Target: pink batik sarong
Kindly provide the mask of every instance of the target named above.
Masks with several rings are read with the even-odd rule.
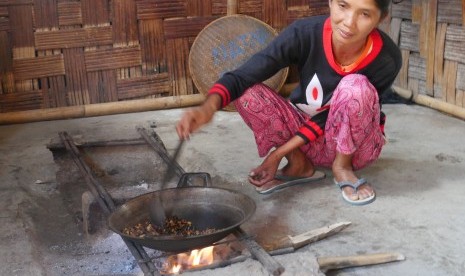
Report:
[[[353,154],[352,163],[354,171],[365,167],[377,159],[385,142],[380,126],[380,109],[377,91],[364,75],[352,74],[343,78],[333,93],[327,121],[325,127],[324,135],[302,146],[301,149],[315,166],[331,168],[337,152],[345,154]],[[264,158],[272,148],[276,148],[282,145],[292,138],[306,120],[307,115],[293,107],[294,106],[267,85],[258,84],[246,90],[244,94],[234,102],[236,109],[253,132],[255,137],[259,156]]]

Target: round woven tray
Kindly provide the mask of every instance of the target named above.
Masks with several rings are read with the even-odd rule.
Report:
[[[219,18],[206,26],[198,35],[194,41],[189,54],[189,59],[188,63],[191,76],[195,85],[200,92],[205,95],[212,86],[224,73],[235,69],[247,61],[252,55],[266,47],[277,35],[277,31],[265,23],[255,18],[244,15],[235,14]],[[265,81],[264,83],[278,92],[285,82],[288,74],[288,67],[281,70],[272,77]],[[225,109],[230,111],[235,110],[234,106],[230,104]]]

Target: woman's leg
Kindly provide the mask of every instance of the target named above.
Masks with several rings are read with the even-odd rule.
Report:
[[[253,132],[255,137],[259,155],[264,158],[273,147],[277,148],[285,143],[293,137],[303,122],[303,118],[299,114],[291,105],[276,92],[267,86],[262,84],[258,84],[246,90],[244,94],[234,102],[236,109]],[[293,176],[311,176],[314,170],[313,165],[306,157],[304,153],[299,149],[297,149],[286,155],[288,163],[281,171],[282,174]]]
[[[353,171],[363,168],[375,161],[379,156],[384,143],[384,138],[380,126],[380,110],[378,94],[376,90],[364,75],[353,75],[344,77],[334,92],[331,102],[330,112],[328,118],[325,129],[326,147],[330,154],[328,155],[335,156],[331,165],[333,171],[334,177],[337,182],[344,181],[355,183],[358,179]],[[344,187],[345,194],[352,200],[357,200],[364,199],[375,193],[369,184],[365,184],[359,187],[357,194],[351,187]]]

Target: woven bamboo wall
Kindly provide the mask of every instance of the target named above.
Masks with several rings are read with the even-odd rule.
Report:
[[[391,14],[392,18],[390,26],[391,36],[396,40],[402,51],[404,65],[395,83],[400,87],[411,90],[415,94],[421,94],[465,109],[465,0],[405,0],[401,3],[393,5]]]
[[[196,36],[209,22],[227,14],[227,0],[0,0],[0,113],[111,102],[135,99],[194,94],[198,93],[189,74],[187,62],[190,48]],[[267,23],[279,31],[297,18],[328,13],[328,0],[315,1],[301,0],[238,0],[238,13],[250,15]]]

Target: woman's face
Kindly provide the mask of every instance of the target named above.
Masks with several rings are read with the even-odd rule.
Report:
[[[378,26],[381,21],[381,10],[376,5],[375,0],[329,0],[331,21],[333,32],[333,38],[334,42],[338,42],[344,44],[348,44],[360,42],[365,42],[367,37],[372,30]]]

